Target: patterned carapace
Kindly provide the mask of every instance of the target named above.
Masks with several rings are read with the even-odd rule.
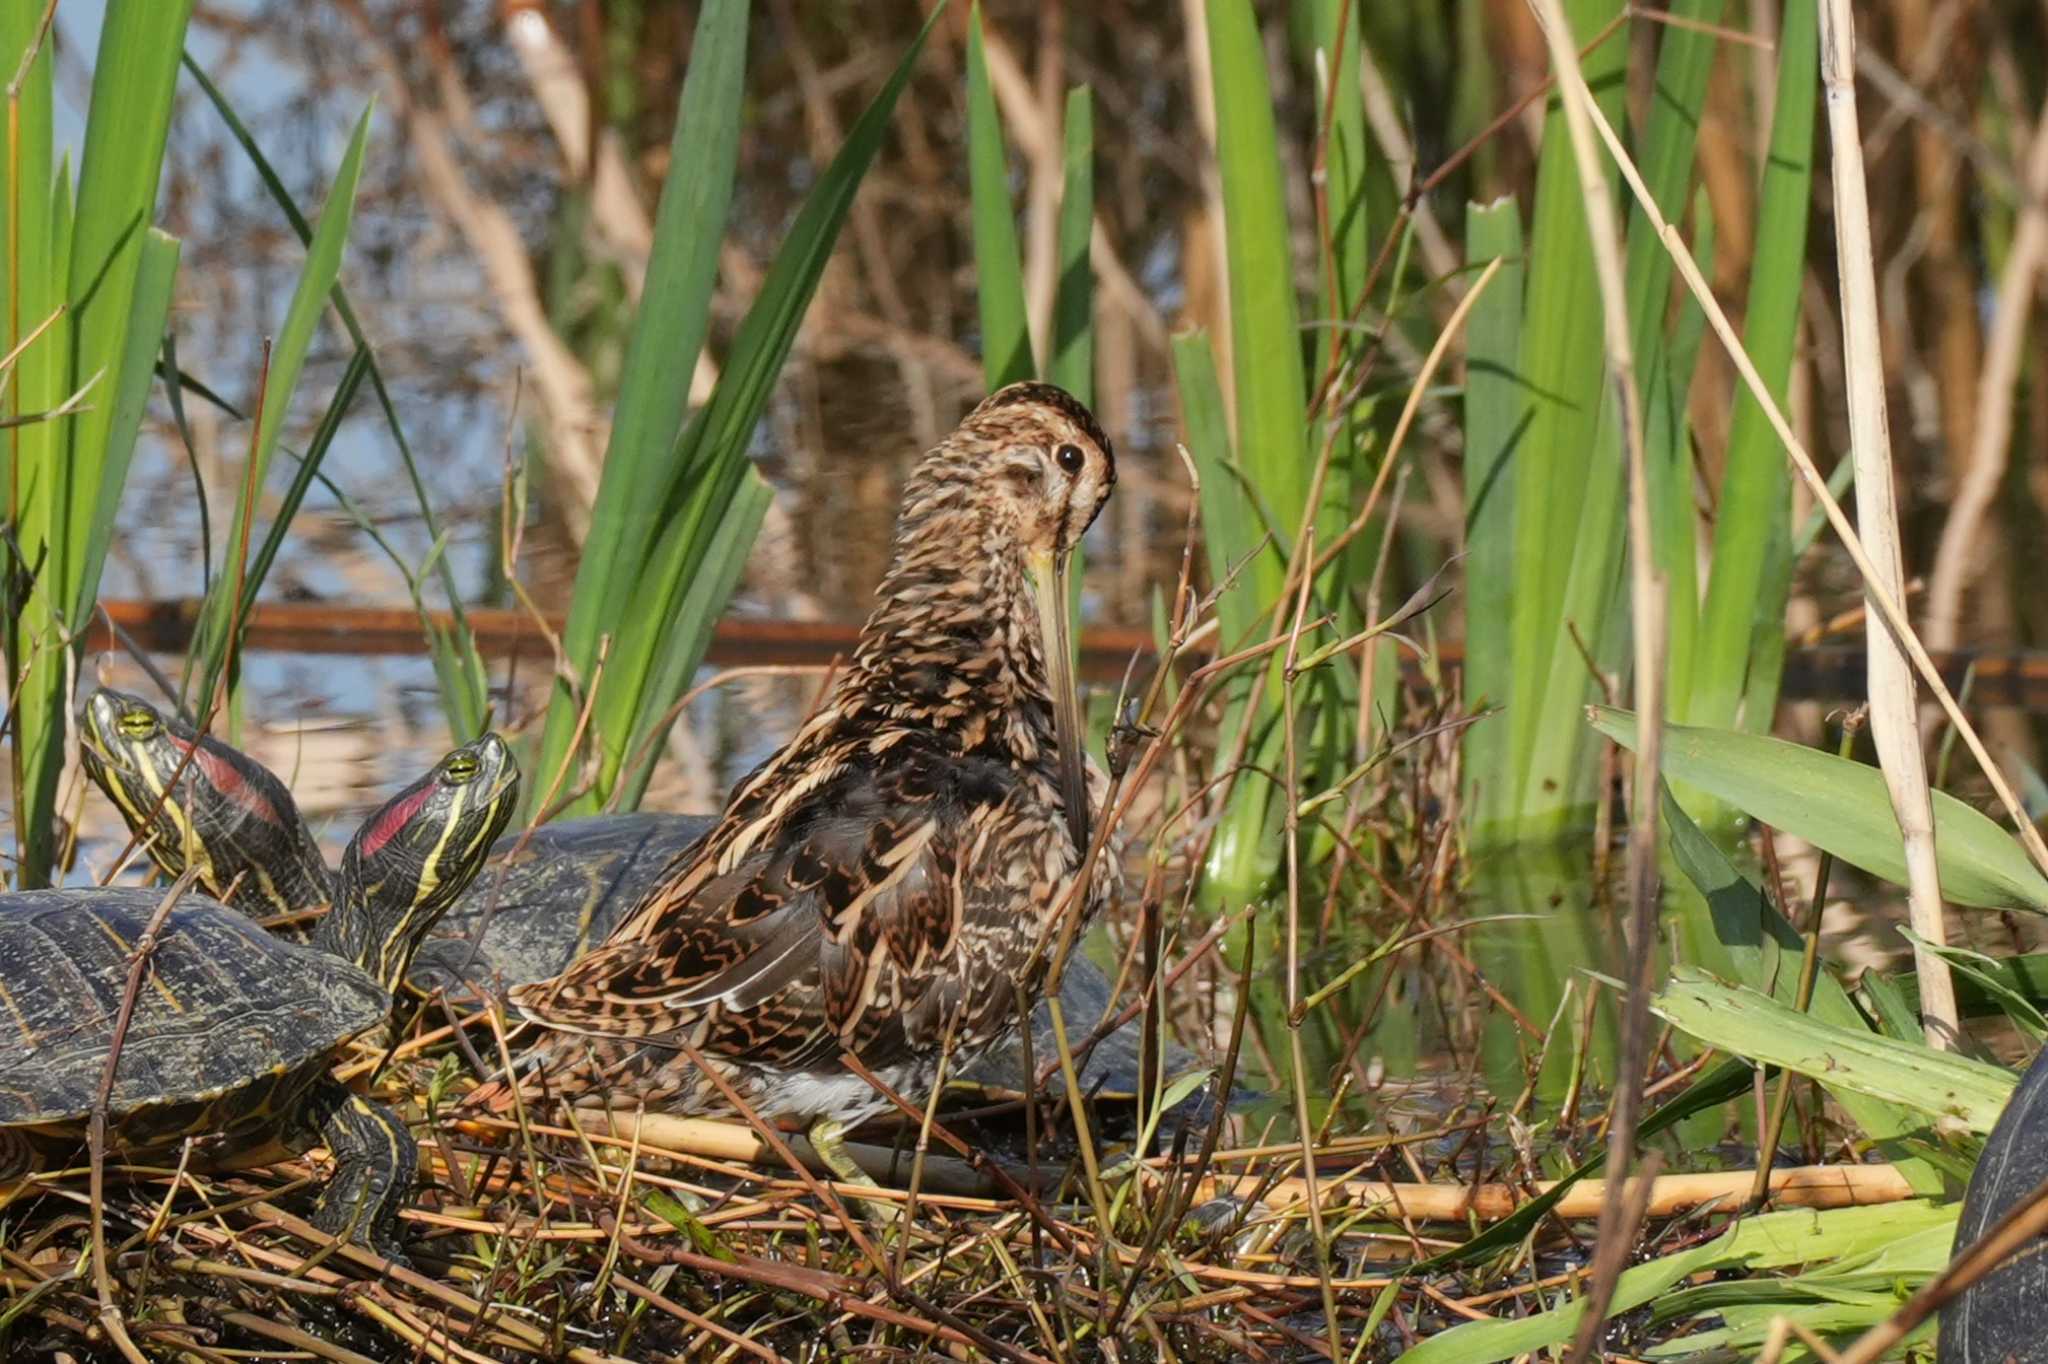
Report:
[[[718,826],[677,861],[606,943],[553,979],[513,992],[525,1014],[552,1027],[524,1065],[528,1091],[572,1098],[598,1094],[680,1113],[721,1108],[718,1092],[676,1045],[694,1048],[767,1117],[853,1119],[887,1104],[838,1060],[849,1050],[896,1088],[927,1086],[949,1035],[956,1066],[999,1042],[1018,1021],[1018,992],[1036,999],[1061,913],[1093,916],[1120,879],[1113,848],[1098,856],[1086,887],[1076,885],[1106,778],[1084,756],[1073,679],[1065,565],[1116,479],[1110,442],[1081,403],[1052,385],[1018,384],[991,395],[915,467],[907,486],[890,565],[852,661],[817,714],[731,794]],[[478,1102],[509,1103],[509,1090],[487,1085]]]

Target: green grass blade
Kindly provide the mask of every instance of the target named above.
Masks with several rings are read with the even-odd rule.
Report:
[[[1683,718],[1704,725],[1765,728],[1770,717],[1738,715],[1751,667],[1756,623],[1768,617],[1771,629],[1781,633],[1790,559],[1789,476],[1779,443],[1758,405],[1745,389],[1737,394],[1722,483],[1691,703]],[[1775,397],[1783,402],[1795,345],[1814,161],[1814,128],[1818,78],[1817,25],[1813,0],[1787,0],[1778,48],[1778,81],[1768,158],[1763,172],[1743,344]],[[1775,700],[1775,677],[1768,693]]]
[[[81,502],[73,511],[80,518],[69,531],[84,545],[77,595],[67,606],[68,619],[82,621],[91,613],[118,511],[118,490],[125,486],[150,387],[154,380],[154,361],[165,331],[180,254],[180,240],[151,227],[143,239],[132,299],[132,312],[123,355],[116,372],[106,458],[102,466],[103,496]]]
[[[990,391],[1035,375],[1008,167],[999,116],[987,68],[981,11],[978,2],[970,12],[967,52],[968,157],[972,212],[972,235],[977,274],[984,375]]]
[[[634,590],[621,616],[597,626],[598,633],[616,633],[592,710],[591,739],[598,762],[592,781],[565,808],[584,814],[611,804],[630,741],[674,702],[708,644],[710,623],[724,606],[723,592],[702,592],[697,580],[718,542],[719,529],[752,471],[747,448],[861,182],[885,138],[895,105],[943,8],[938,7],[908,48],[887,83],[851,128],[839,152],[813,186],[768,270],[759,294],[742,322],[717,387],[705,407],[686,425],[672,457],[676,489],[661,505],[662,536],[647,562],[629,566]],[[566,749],[566,733],[559,747],[550,747],[533,784],[536,802],[545,792]],[[686,635],[669,628],[690,601],[699,625]],[[589,659],[575,659],[587,677],[595,657]],[[550,712],[551,742],[557,714]],[[592,538],[605,531],[593,522]]]
[[[1090,247],[1094,216],[1092,95],[1085,86],[1070,90],[1065,111],[1063,189],[1058,232],[1058,270],[1047,377],[1079,398],[1086,405],[1093,405],[1094,375],[1093,280]]]
[[[245,498],[260,495],[314,335],[338,278],[348,235],[374,105],[360,115],[317,223],[286,316],[272,347],[269,368],[250,449],[250,463],[226,539],[223,570],[216,578],[216,592],[209,597],[194,643],[200,686],[185,697],[202,713],[220,683],[227,661],[233,623],[241,617],[241,603],[252,599],[262,579],[245,572],[240,599],[234,598],[235,568],[244,553]]]
[[[1221,179],[1231,327],[1231,355],[1236,413],[1235,447],[1247,477],[1270,506],[1282,542],[1259,556],[1245,582],[1257,602],[1271,606],[1280,596],[1287,547],[1297,529],[1310,474],[1303,351],[1277,133],[1263,44],[1249,0],[1209,0],[1207,15],[1217,121],[1217,161]]]
[[[1540,154],[1520,359],[1528,426],[1516,452],[1515,585],[1512,619],[1515,705],[1509,714],[1515,789],[1500,793],[1508,826],[1530,836],[1554,832],[1590,805],[1592,764],[1583,761],[1588,743],[1575,714],[1593,685],[1570,632],[1574,627],[1600,661],[1617,661],[1620,641],[1611,626],[1622,561],[1622,463],[1611,395],[1605,382],[1605,345],[1578,172],[1560,106],[1553,96]],[[1611,39],[1583,58],[1585,77],[1611,123],[1621,123],[1625,42]],[[1571,0],[1566,9],[1576,43],[1601,31],[1620,8],[1615,0]]]
[[[1904,885],[1905,863],[1899,832],[1881,772],[1875,767],[1774,738],[1738,731],[1671,725],[1666,728],[1664,771],[1671,780],[1687,782],[1770,826],[1806,840],[1874,874]],[[2032,864],[2016,840],[1983,814],[1941,791],[1932,794],[1942,891],[1952,902],[1988,908],[2048,911],[2048,880]],[[1624,747],[1633,747],[1637,732],[1636,716],[1624,710],[1592,707],[1592,725]]]
[[[1528,422],[1527,396],[1517,376],[1525,270],[1519,213],[1512,197],[1467,207],[1467,262],[1475,266],[1501,259],[1500,273],[1473,308],[1466,322],[1466,379],[1464,397],[1465,584],[1466,639],[1464,693],[1467,705],[1510,706],[1513,694],[1511,617],[1515,554],[1515,452]],[[1469,810],[1500,808],[1514,778],[1507,761],[1509,718],[1500,713],[1465,730],[1462,772]]]
[[[447,556],[436,556],[433,567],[440,579],[451,618],[451,628],[444,630],[431,615],[411,569],[400,560],[396,563],[407,579],[431,650],[446,666],[437,666],[443,707],[453,733],[472,736],[482,731],[488,693],[487,678]],[[343,287],[337,282],[331,300],[355,348],[369,356],[368,377],[404,467],[429,540],[439,541],[443,533],[371,344],[362,329]],[[312,242],[312,227],[241,117],[189,51],[183,56],[184,67],[208,99],[303,245]]]
[[[43,321],[60,292],[70,315],[41,339],[16,388],[17,401],[55,404],[90,384],[85,407],[73,415],[9,437],[10,511],[17,543],[36,577],[33,591],[11,594],[15,799],[20,885],[45,883],[53,850],[54,808],[78,632],[99,588],[94,526],[112,518],[132,449],[133,429],[117,420],[140,402],[123,367],[140,355],[146,371],[157,334],[130,345],[170,116],[177,57],[192,0],[111,0],[103,16],[88,108],[76,206],[58,199],[66,187],[52,183],[48,51],[32,66],[23,88],[17,163],[8,166],[9,231],[9,336],[18,338]],[[10,79],[41,21],[41,6],[11,5],[4,29]],[[145,298],[140,325],[160,326],[161,310]],[[164,281],[153,274],[147,286],[159,296]]]

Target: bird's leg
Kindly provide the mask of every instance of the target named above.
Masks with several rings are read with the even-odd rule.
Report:
[[[812,1123],[806,1134],[815,1153],[839,1182],[875,1189],[882,1187],[858,1165],[846,1149],[845,1124],[838,1119],[821,1117]],[[884,1227],[893,1226],[899,1217],[899,1209],[892,1200],[862,1198],[854,1201],[869,1219]]]

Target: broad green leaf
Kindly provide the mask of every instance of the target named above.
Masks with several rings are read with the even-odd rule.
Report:
[[[1954,970],[1994,1000],[2016,1028],[2038,1044],[2048,1037],[2048,1016],[2009,983],[1998,969],[2001,963],[1988,955],[1956,946],[1931,943],[1909,927],[1901,926],[1898,931],[1907,942],[1945,959]]]
[[[1824,1081],[1831,1089],[1847,1089],[1938,1118],[1954,1118],[1976,1133],[1988,1132],[2016,1086],[2016,1077],[2002,1068],[1912,1042],[1828,1024],[1746,988],[1727,985],[1689,968],[1679,968],[1649,1003],[1652,1012],[1708,1046]]]
[[[1667,724],[1663,752],[1664,774],[1708,793],[1764,823],[1804,839],[1869,872],[1901,884],[1906,880],[1902,843],[1881,772],[1873,767],[1763,735]],[[1986,908],[2048,910],[2048,879],[2032,866],[2015,840],[1987,817],[1940,791],[1932,793],[1942,893],[1952,901]],[[1593,727],[1627,748],[1635,744],[1636,720],[1630,712],[1603,707],[1589,708]]]
[[[990,391],[1033,376],[1036,371],[1029,335],[1021,263],[1001,124],[987,69],[981,10],[977,2],[970,13],[967,52],[968,149],[974,254],[976,263],[985,382]]]
[[[1626,1269],[1617,1279],[1609,1311],[1615,1316],[1658,1299],[1697,1273],[1724,1268],[1766,1269],[1809,1263],[1853,1254],[1956,1221],[1958,1206],[1916,1202],[1826,1210],[1789,1210],[1746,1218],[1713,1242]],[[1398,1357],[1400,1364],[1491,1364],[1569,1341],[1583,1317],[1587,1300],[1577,1296],[1560,1306],[1533,1315],[1463,1324],[1427,1339]]]
[[[1685,876],[1707,901],[1717,938],[1738,978],[1787,1006],[1795,1004],[1804,948],[1801,936],[1686,814],[1667,786],[1663,793],[1663,826],[1673,857]],[[1899,1145],[1899,1140],[1924,1126],[1900,1107],[1851,1089],[1829,1086],[1829,1092],[1864,1133],[1879,1143],[1917,1191],[1937,1195],[1943,1186],[1940,1173]],[[1817,971],[1807,1014],[1823,1023],[1853,1031],[1869,1031],[1863,1017],[1834,974],[1823,961]]]
[[[1410,1272],[1419,1276],[1456,1264],[1473,1262],[1522,1242],[1576,1183],[1598,1173],[1607,1160],[1604,1146],[1550,1187],[1471,1239],[1415,1265]],[[1723,1058],[1691,1082],[1684,1091],[1640,1122],[1638,1140],[1644,1140],[1695,1114],[1716,1108],[1753,1091],[1753,1069],[1739,1058]]]

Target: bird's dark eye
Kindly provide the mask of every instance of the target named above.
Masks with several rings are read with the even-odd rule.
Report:
[[[1085,464],[1084,452],[1075,444],[1062,444],[1055,453],[1056,461],[1062,470],[1071,476],[1080,474]]]

